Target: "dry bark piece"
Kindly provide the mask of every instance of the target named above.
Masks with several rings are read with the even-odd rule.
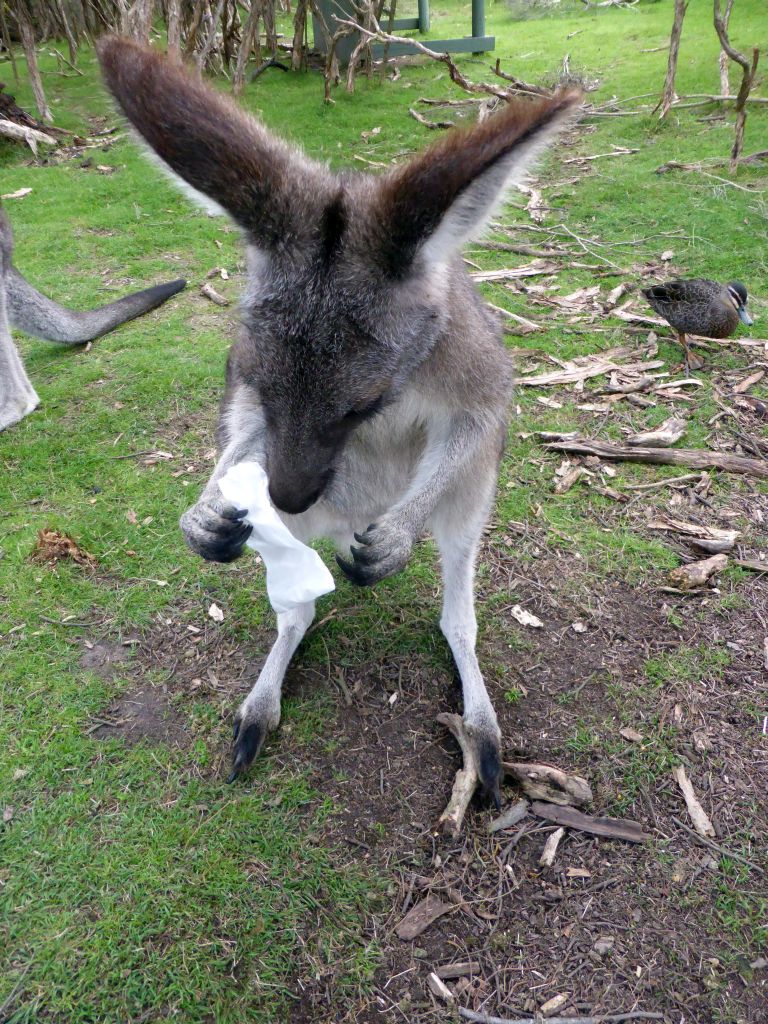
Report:
[[[492,821],[488,827],[488,831],[492,834],[498,831],[514,826],[527,816],[530,806],[528,800],[522,799],[512,804],[503,811],[497,818]]]
[[[549,443],[545,447],[553,450],[585,455],[593,455],[603,459],[669,465],[685,465],[701,469],[720,469],[724,471],[768,479],[768,461],[755,459],[702,449],[698,450],[678,449],[669,450],[644,447],[626,447],[598,441],[577,440]],[[520,385],[532,382],[530,379],[521,378],[516,382]]]
[[[690,563],[671,570],[668,577],[671,584],[683,590],[691,590],[705,585],[711,576],[725,568],[728,562],[726,554],[719,553],[705,560]]]
[[[71,537],[57,530],[45,528],[38,531],[37,541],[31,557],[35,561],[53,565],[60,560],[69,559],[84,567],[93,568],[97,565],[96,559],[89,553],[79,547]]]
[[[446,980],[469,976],[473,974],[478,974],[481,970],[481,966],[479,962],[469,960],[441,966],[436,968],[434,973],[441,979]]]
[[[640,743],[644,738],[642,734],[636,730],[630,727],[620,729],[620,735],[624,738],[631,742]]]
[[[764,561],[760,561],[759,559],[735,559],[734,564],[738,566],[752,571],[765,573],[768,572],[768,560]]]
[[[663,361],[657,360],[641,363],[627,364],[621,365],[607,354],[592,357],[588,360],[583,360],[578,363],[574,360],[565,362],[563,369],[534,376],[518,376],[516,383],[520,386],[544,386],[576,383],[617,370],[628,372],[641,372],[648,369],[655,369],[664,365]]]
[[[681,789],[690,816],[696,830],[703,837],[714,837],[716,833],[711,821],[701,805],[687,776],[683,766],[677,766],[673,771],[673,776]]]
[[[687,428],[687,420],[674,416],[669,418],[653,430],[637,433],[626,438],[627,444],[635,446],[668,447],[674,444],[684,436]]]
[[[547,839],[541,855],[539,859],[539,865],[545,867],[551,867],[554,862],[560,842],[565,834],[565,827],[558,827]]]
[[[701,541],[712,542],[724,546],[719,550],[730,550],[741,535],[738,530],[717,528],[685,521],[668,516],[664,516],[659,519],[648,523],[648,529],[662,531],[678,533],[693,539],[697,544]]]
[[[453,994],[436,973],[432,972],[427,976],[427,984],[431,992],[437,997],[448,1003],[453,1003],[455,999]]]
[[[553,488],[554,493],[558,495],[563,495],[569,491],[587,471],[584,467],[577,464],[569,463],[565,463],[566,467],[563,473],[557,476]]]
[[[519,624],[534,628],[543,628],[543,622],[536,616],[524,609],[519,605],[515,605],[510,609],[512,615]]]
[[[592,791],[586,780],[576,775],[569,775],[554,766],[543,764],[529,764],[502,762],[504,774],[513,777],[525,794],[533,800],[540,800],[563,806],[585,806],[592,801]]]
[[[437,895],[428,895],[408,912],[395,928],[395,934],[403,941],[411,941],[421,934],[435,921],[445,914],[454,909],[453,904],[443,902]]]
[[[560,993],[548,1000],[540,1006],[538,1012],[542,1017],[551,1018],[553,1014],[564,1007],[568,1002],[570,996],[565,993]]]
[[[644,832],[640,824],[631,820],[606,817],[596,817],[585,814],[571,807],[557,806],[535,800],[531,806],[532,812],[539,818],[592,834],[635,842],[645,842],[651,838],[649,834]]]

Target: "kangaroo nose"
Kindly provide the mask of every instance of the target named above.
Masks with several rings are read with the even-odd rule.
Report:
[[[305,511],[318,501],[326,489],[333,476],[333,469],[317,472],[303,473],[294,466],[284,468],[273,465],[268,467],[269,479],[269,493],[271,501],[278,510],[294,516]]]

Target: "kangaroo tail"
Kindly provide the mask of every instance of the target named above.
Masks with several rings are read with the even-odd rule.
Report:
[[[7,312],[11,325],[24,332],[43,339],[70,345],[85,343],[100,337],[117,327],[159,306],[184,288],[187,282],[181,279],[133,293],[103,307],[83,312],[71,310],[47,298],[30,285],[16,269],[11,266],[6,281]]]

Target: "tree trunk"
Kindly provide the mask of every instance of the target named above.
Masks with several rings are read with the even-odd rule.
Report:
[[[727,53],[721,49],[719,56],[720,95],[725,96],[730,95],[729,66],[729,59]],[[727,33],[729,20],[734,0],[727,0],[726,6],[723,18],[724,27]]]
[[[744,132],[747,113],[747,101],[754,81],[760,53],[756,46],[753,50],[751,63],[745,56],[731,46],[728,36],[725,18],[720,13],[720,0],[714,0],[714,23],[721,45],[722,49],[729,58],[740,65],[742,69],[742,80],[736,101],[735,109],[737,116],[735,128],[735,137],[730,160],[730,170],[733,174],[738,168],[739,157],[743,148]]]
[[[175,63],[181,63],[181,23],[180,0],[167,0],[166,18],[167,20],[167,51],[169,60]]]
[[[659,118],[663,119],[677,98],[675,91],[675,80],[682,26],[687,7],[685,0],[675,0],[675,8],[673,25],[671,35],[667,69],[662,97],[654,111],[660,108]]]
[[[130,36],[138,42],[148,44],[154,10],[154,0],[135,0],[124,16],[122,28],[123,34]]]
[[[261,64],[261,55],[259,33],[259,25],[262,12],[261,0],[251,0],[251,8],[243,29],[241,45],[238,54],[235,71],[233,77],[233,92],[238,96],[242,91],[245,79],[245,71],[250,54],[255,48],[257,60]]]
[[[29,19],[23,3],[18,3],[15,9],[22,46],[26,57],[30,82],[32,88],[40,118],[47,123],[53,123],[53,117],[47,102],[37,62],[33,27]]]

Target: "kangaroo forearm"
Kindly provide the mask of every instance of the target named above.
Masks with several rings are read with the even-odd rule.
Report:
[[[420,532],[442,498],[465,480],[466,486],[472,486],[469,471],[477,463],[495,465],[499,445],[497,441],[497,429],[491,429],[469,416],[464,416],[452,423],[447,435],[432,438],[422,459],[410,488],[404,497],[391,511],[412,528],[414,537]]]
[[[233,422],[233,418],[226,409],[222,417],[226,419],[226,435],[229,439],[224,446],[214,469],[201,495],[201,500],[207,500],[220,496],[218,482],[231,467],[243,461],[255,461],[263,465],[264,461],[264,429],[262,417],[251,415]]]

